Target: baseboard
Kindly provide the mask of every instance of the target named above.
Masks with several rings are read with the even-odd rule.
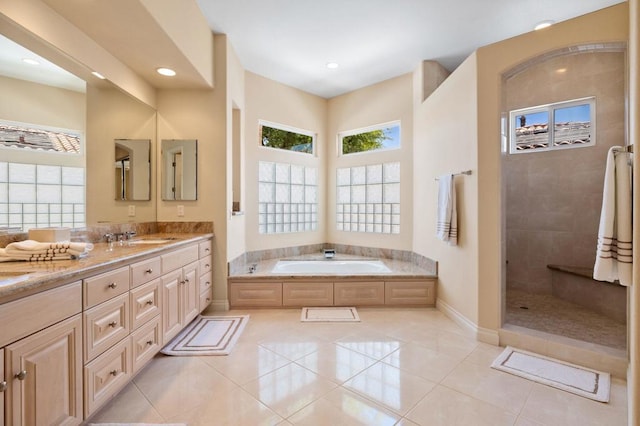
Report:
[[[436,302],[436,308],[445,314],[450,319],[465,330],[472,337],[481,342],[497,346],[499,345],[499,335],[497,330],[495,330],[479,327],[477,325],[460,313],[450,305],[438,298]]]
[[[211,303],[210,308],[214,310],[215,311],[229,311],[230,309],[229,303],[228,300],[224,299],[222,300],[213,300]]]

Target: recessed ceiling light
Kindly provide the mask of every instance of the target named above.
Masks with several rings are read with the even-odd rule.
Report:
[[[23,58],[22,61],[30,65],[40,65],[40,64],[37,60],[29,58]]]
[[[534,30],[537,30],[535,31],[549,27],[554,24],[554,21],[552,20],[544,20],[546,21],[542,21],[535,25]]]
[[[164,76],[175,76],[176,74],[177,73],[173,70],[169,68],[168,68],[160,67],[162,68],[157,68],[156,72],[157,71],[160,74]]]
[[[566,73],[567,69],[568,68],[560,68],[556,70],[556,74],[557,73],[561,74]]]
[[[93,71],[92,74],[93,75],[98,78],[103,80],[106,78],[103,75],[95,71]]]
[[[339,67],[339,64],[336,62],[328,62],[326,65],[327,68],[331,69],[335,69]]]

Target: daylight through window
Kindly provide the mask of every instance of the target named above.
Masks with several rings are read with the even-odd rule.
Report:
[[[276,124],[264,122],[260,122],[259,126],[260,130],[260,140],[263,147],[279,149],[309,154],[314,154],[314,141],[315,137],[313,133]]]
[[[510,153],[529,152],[536,152],[546,150],[590,146],[595,144],[595,99],[594,97],[510,111],[510,124],[511,134]]]
[[[341,147],[340,152],[344,155],[379,150],[396,149],[400,148],[400,122],[394,122],[354,131],[341,133],[339,137]]]

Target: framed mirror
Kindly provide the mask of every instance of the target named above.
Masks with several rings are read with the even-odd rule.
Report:
[[[197,200],[197,140],[171,140],[161,140],[162,161],[161,176],[161,185],[162,199],[166,201],[177,200]]]
[[[150,200],[151,163],[150,162],[150,140],[122,139],[115,139],[115,188],[116,200]]]

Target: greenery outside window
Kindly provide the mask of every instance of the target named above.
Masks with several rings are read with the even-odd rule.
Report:
[[[311,132],[273,123],[265,122],[267,121],[259,121],[260,140],[261,146],[269,148],[279,149],[308,154],[313,154],[314,150],[315,134]]]
[[[396,149],[400,148],[400,122],[391,122],[370,127],[341,133],[339,135],[340,151],[342,155],[352,154],[370,151]]]
[[[590,146],[595,145],[595,97],[574,100],[510,111],[510,153],[535,152],[550,150]]]

